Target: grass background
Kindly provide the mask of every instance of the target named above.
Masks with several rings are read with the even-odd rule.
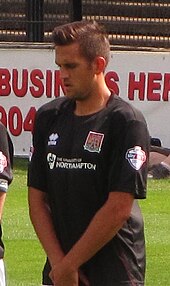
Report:
[[[37,239],[31,224],[28,213],[27,192],[26,182],[27,180],[27,159],[14,159],[14,179],[7,196],[3,218],[3,237],[6,249],[5,256],[5,260],[8,286],[37,286],[41,285],[41,273],[45,258],[44,253]],[[145,230],[147,253],[146,286],[170,286],[170,276],[169,272],[170,268],[170,179],[164,180],[148,180],[148,193],[147,200],[140,201],[141,206],[145,222]]]

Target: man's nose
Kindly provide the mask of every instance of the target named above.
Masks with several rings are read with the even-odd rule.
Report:
[[[68,72],[65,68],[61,67],[60,70],[60,75],[61,79],[64,79],[69,77],[69,73]]]

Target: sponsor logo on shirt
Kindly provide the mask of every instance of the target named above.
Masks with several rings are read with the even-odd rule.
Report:
[[[47,161],[49,165],[49,167],[52,171],[54,168],[63,169],[69,169],[73,170],[74,169],[91,170],[96,170],[96,164],[94,164],[87,162],[83,162],[81,158],[70,158],[72,159],[58,157],[54,154],[52,153],[48,153],[47,156]]]
[[[142,150],[140,146],[136,146],[132,148],[127,150],[125,157],[133,168],[136,170],[139,170],[142,166],[143,164],[146,160],[146,155],[144,151]]]
[[[95,152],[100,153],[102,144],[104,138],[104,134],[91,131],[90,131],[86,139],[86,141],[84,145],[84,150],[86,150],[90,152]]]
[[[0,151],[0,172],[1,174],[4,170],[6,166],[7,168],[7,159],[5,155]]]
[[[57,133],[52,133],[49,137],[48,142],[48,146],[53,146],[57,145],[58,139],[59,137]]]

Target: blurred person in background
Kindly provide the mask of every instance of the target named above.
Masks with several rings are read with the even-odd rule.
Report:
[[[13,158],[13,145],[5,126],[0,122],[0,286],[5,286],[6,284],[5,270],[3,258],[4,258],[4,245],[2,239],[2,224],[1,226],[2,220],[3,212],[6,196],[8,189],[9,184],[11,183],[13,178],[12,174]]]
[[[148,178],[157,179],[165,179],[170,177],[170,148],[163,147],[160,139],[158,138],[151,138],[151,143],[150,154],[149,165]]]

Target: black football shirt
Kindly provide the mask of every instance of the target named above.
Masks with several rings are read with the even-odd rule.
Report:
[[[145,120],[140,112],[118,97],[112,95],[105,108],[95,114],[84,116],[78,116],[74,115],[75,102],[64,98],[59,98],[41,107],[36,116],[34,133],[33,137],[34,151],[29,170],[29,185],[48,193],[53,222],[61,245],[66,254],[86,229],[92,218],[106,201],[110,192],[118,191],[132,193],[135,198],[130,218],[116,236],[91,259],[82,268],[89,280],[91,286],[97,286],[144,285],[145,255],[143,221],[137,201],[146,197],[146,189],[147,167],[149,147],[149,136]]]

